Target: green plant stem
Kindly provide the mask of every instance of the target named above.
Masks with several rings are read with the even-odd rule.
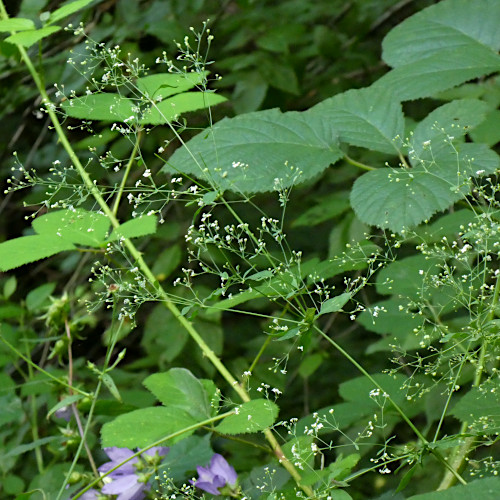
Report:
[[[451,464],[454,470],[460,471],[463,467],[467,457],[471,451],[476,440],[475,436],[471,436],[464,439],[461,445],[453,452],[451,459]],[[479,387],[485,367],[485,361],[488,343],[484,341],[480,349],[480,353],[474,377],[473,387]],[[500,289],[500,278],[497,278],[488,316],[487,322],[493,321],[495,315],[495,309],[499,301]],[[444,476],[437,490],[443,490],[447,489],[455,483],[455,477],[448,472]],[[460,431],[461,435],[465,434],[469,425],[468,422],[463,422]]]
[[[94,486],[101,480],[133,459],[140,456],[143,453],[154,447],[158,446],[169,440],[176,438],[187,432],[194,431],[200,428],[210,425],[231,415],[236,414],[233,410],[192,425],[164,437],[141,449],[126,459],[121,462],[113,468],[101,474],[100,478],[93,481],[80,491],[76,495],[72,497],[72,500],[76,500],[82,496],[86,492]]]
[[[123,243],[134,259],[138,267],[159,295],[169,310],[187,331],[213,365],[237,393],[244,403],[252,400],[248,394],[209,347],[190,322],[184,317],[158,282],[139,251],[129,239],[124,239]],[[113,228],[118,229],[120,224],[115,215],[102,196],[98,187],[92,180],[73,149],[54,110],[54,105],[50,100],[41,79],[25,49],[20,45],[16,45],[21,57],[32,77],[42,98],[42,103],[45,107],[60,141],[62,145],[87,188],[92,195],[103,212],[109,219]],[[311,498],[315,495],[309,486],[301,485],[301,476],[293,465],[284,455],[278,442],[269,429],[263,432],[280,462],[306,494]],[[0,0],[0,12],[6,20],[8,17],[2,0]]]
[[[377,170],[376,168],[362,163],[355,160],[346,155],[344,155],[344,160],[348,163],[361,169],[366,171]]]
[[[467,484],[455,468],[448,463],[438,450],[434,449],[429,446],[430,444],[422,433],[420,432],[398,404],[388,395],[387,399],[392,405],[406,423],[413,431],[421,442],[448,471],[451,474],[462,484]],[[383,387],[346,351],[338,344],[314,324],[314,329],[338,351],[347,359],[366,377],[380,390],[384,393],[387,394]]]
[[[60,379],[56,377],[39,366],[30,359],[23,354],[14,346],[9,342],[0,334],[0,340],[19,357],[25,361],[29,366],[31,366],[59,384],[80,394],[87,397],[91,397],[92,394],[71,386],[67,383]]]
[[[124,173],[113,205],[113,213],[116,218],[119,207],[120,202],[128,179],[131,168],[135,160],[136,155],[139,148],[141,137],[141,130],[139,130],[134,144],[133,150],[131,154]]]
[[[35,395],[34,394],[30,396],[30,420],[33,439],[34,442],[38,442],[39,438],[37,415],[38,414]],[[37,444],[35,447],[35,455],[37,467],[39,473],[43,473],[44,470],[43,457],[40,445]],[[31,365],[32,364],[28,364],[28,375],[30,380],[34,379],[33,378],[33,369]],[[26,351],[28,357],[30,355],[30,351],[27,345],[25,344]]]

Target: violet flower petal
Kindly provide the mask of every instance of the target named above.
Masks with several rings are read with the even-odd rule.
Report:
[[[219,490],[217,489],[215,485],[210,482],[198,481],[197,481],[193,484],[198,488],[214,495],[219,495],[221,494]],[[225,485],[224,484],[220,486],[220,487]]]
[[[146,484],[137,482],[139,483],[132,487],[118,495],[117,500],[142,500],[145,498],[145,494],[144,490],[146,489]]]
[[[232,486],[236,485],[237,478],[237,474],[235,470],[225,459],[222,455],[218,454],[214,454],[211,460],[210,465],[210,469],[213,474],[220,477],[224,478],[227,483]]]
[[[138,477],[134,474],[132,475],[126,475],[119,478],[115,479],[110,483],[105,484],[102,489],[102,492],[108,494],[120,494],[126,490],[131,488],[137,485],[138,481]]]

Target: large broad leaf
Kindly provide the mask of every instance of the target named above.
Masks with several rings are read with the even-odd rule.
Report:
[[[98,247],[103,244],[110,225],[109,219],[104,215],[96,212],[92,212],[81,209],[69,210],[70,209],[51,212],[37,218],[33,221],[32,226],[37,233],[54,237],[59,237],[72,243],[82,245],[94,247]]]
[[[105,423],[101,431],[102,447],[115,447],[139,448],[147,446],[159,439],[182,430],[197,423],[197,420],[186,412],[177,408],[155,407],[151,407],[133,411],[119,416],[111,422]],[[167,442],[171,444],[184,438],[190,435],[193,431],[192,430],[181,434],[177,437]]]
[[[211,92],[183,92],[160,102],[150,106],[141,114],[140,124],[157,125],[165,124],[172,121],[182,114],[188,112],[204,109],[211,107],[226,101],[227,99],[219,94]]]
[[[397,67],[376,81],[372,86],[395,94],[401,101],[412,100],[431,96],[465,82],[500,70],[500,56],[489,49],[481,46],[472,46],[466,50],[453,48],[443,50],[424,59]]]
[[[111,121],[123,121],[130,118],[135,119],[136,113],[134,106],[134,101],[115,93],[96,93],[81,97],[78,97],[64,101],[61,106],[68,116],[81,119]]]
[[[318,114],[336,130],[340,141],[372,150],[395,154],[399,152],[395,139],[404,137],[404,118],[401,105],[397,97],[386,89],[372,87],[358,90],[351,90],[327,99],[314,107],[305,114]]]
[[[432,145],[432,154],[434,156],[447,147],[449,147],[447,141],[449,137],[457,139],[468,133],[469,129],[473,128],[479,124],[485,119],[490,107],[486,102],[475,99],[462,99],[450,102],[439,107],[432,112],[416,126],[413,132],[411,142],[414,156],[419,157],[425,151],[429,150],[428,144]]]
[[[151,234],[156,232],[157,217],[153,215],[147,215],[133,219],[132,219],[121,224],[119,228],[115,228],[107,241],[114,241],[121,238],[134,238]]]
[[[197,135],[185,147],[178,149],[170,159],[164,170],[171,172],[194,175],[207,181],[219,189],[252,193],[274,190],[277,178],[280,186],[289,186],[315,176],[342,157],[332,125],[319,113],[310,114],[295,112],[281,113],[277,108],[222,120],[209,129]]]
[[[496,53],[500,47],[500,36],[498,28],[498,20],[500,16],[500,3],[495,0],[446,0],[421,11],[395,27],[386,37],[383,42],[383,59],[390,65],[396,68],[376,82],[375,86],[388,91],[393,91],[403,100],[415,99],[430,96],[438,92],[475,78],[500,70],[500,56]]]
[[[430,218],[434,213],[444,210],[470,192],[468,178],[495,172],[499,165],[499,156],[483,144],[455,144],[443,150],[439,154],[413,168],[383,169],[369,172],[356,180],[351,193],[351,203],[357,216],[365,223],[398,232],[414,227]]]
[[[21,266],[56,254],[62,251],[74,249],[74,245],[70,242],[61,238],[55,237],[52,235],[33,235],[12,239],[0,244],[0,271],[4,272]]]
[[[500,478],[496,477],[491,477],[487,478],[481,479],[472,482],[466,485],[459,485],[442,491],[438,491],[422,494],[409,497],[408,500],[471,500],[475,499],[486,500],[497,500],[499,495],[500,487]]]
[[[22,31],[27,30],[34,30],[35,26],[34,22],[30,19],[22,18],[11,18],[7,19],[0,20],[0,32]]]
[[[238,414],[228,416],[216,428],[219,433],[226,434],[231,434],[252,433],[261,431],[271,426],[277,418],[279,410],[278,406],[274,403],[268,400],[261,399],[257,399],[246,403],[238,407]]]
[[[162,73],[150,75],[137,79],[135,83],[140,93],[152,99],[159,100],[189,90],[197,85],[201,84],[206,77],[208,73],[208,71],[197,73],[184,73],[178,74],[166,73]]]
[[[211,409],[207,394],[202,384],[189,370],[182,368],[173,368],[167,372],[155,374],[148,377],[143,382],[146,388],[154,394],[162,404],[170,408],[177,408],[186,412],[196,419],[201,420],[210,418],[211,414]]]
[[[500,433],[500,383],[497,381],[485,382],[480,388],[475,387],[462,397],[458,403],[453,407],[452,414],[457,418],[463,422],[467,422],[471,429],[484,435],[491,435]]]
[[[383,60],[393,67],[410,64],[446,49],[459,49],[464,54],[472,47],[481,47],[496,51],[500,50],[500,31],[497,26],[500,18],[500,2],[493,0],[445,0],[429,7],[417,13],[404,21],[390,31],[383,41]]]

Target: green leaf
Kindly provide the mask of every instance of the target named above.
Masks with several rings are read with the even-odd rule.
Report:
[[[499,166],[499,156],[484,145],[467,143],[454,145],[448,147],[429,160],[422,158],[420,164],[413,168],[388,169],[384,168],[369,172],[356,180],[351,193],[351,203],[356,214],[363,222],[398,232],[414,227],[430,218],[434,213],[447,209],[455,202],[465,197],[470,191],[469,177],[493,173]]]
[[[135,84],[139,92],[151,99],[159,100],[188,90],[202,83],[209,73],[205,71],[200,73],[184,73],[180,74],[164,73],[151,75],[136,79]]]
[[[108,218],[102,214],[81,209],[69,210],[60,210],[48,213],[35,219],[32,224],[35,231],[41,235],[51,235],[53,238],[58,237],[75,244],[94,247],[98,247],[104,244],[106,235],[109,229],[110,223]]]
[[[75,118],[91,120],[116,121],[123,121],[131,117],[135,118],[137,114],[134,108],[135,104],[133,100],[124,97],[118,94],[112,93],[97,93],[71,99],[61,103],[62,108],[68,116]]]
[[[470,428],[482,435],[490,435],[500,432],[500,383],[497,381],[484,382],[480,387],[475,387],[463,396],[453,408],[451,413],[462,422],[467,422]]]
[[[319,316],[330,313],[340,311],[345,304],[350,300],[351,296],[351,292],[345,292],[322,303],[320,311],[317,316]]]
[[[228,100],[221,95],[213,92],[185,92],[169,98],[158,103],[150,106],[143,113],[140,120],[140,124],[159,125],[169,123],[175,119],[181,114],[211,107]]]
[[[341,192],[339,193],[331,194],[323,198],[319,198],[315,200],[317,204],[301,213],[292,223],[291,227],[313,226],[318,225],[325,221],[333,218],[341,214],[349,208],[349,205],[347,192]]]
[[[119,416],[112,421],[104,424],[101,431],[102,447],[110,447],[114,446],[132,448],[142,448],[161,438],[182,430],[197,423],[197,420],[186,412],[177,408],[167,407],[153,407],[136,410]],[[171,444],[180,440],[193,433],[192,429],[168,441]]]
[[[190,436],[170,447],[171,448],[159,467],[158,474],[161,478],[164,471],[174,482],[183,481],[199,465],[209,463],[214,453],[210,446],[210,435],[206,434],[204,437],[196,436]]]
[[[169,408],[176,408],[184,411],[195,419],[200,421],[211,417],[211,409],[207,394],[202,384],[189,370],[182,368],[172,368],[168,372],[162,373],[154,374],[146,378],[143,383],[145,387],[155,395],[162,404]]]
[[[424,280],[429,275],[433,275],[439,272],[439,265],[440,261],[435,258],[434,259],[419,253],[390,263],[377,274],[376,283],[376,289],[378,294],[385,295],[393,295],[414,300],[426,300],[430,297],[422,294]]]
[[[397,96],[384,88],[369,87],[364,89],[350,90],[323,101],[310,110],[305,114],[318,114],[334,128],[341,142],[346,142],[352,145],[386,153],[398,154],[399,150],[395,142],[396,138],[404,137],[404,118],[401,105]]]
[[[452,136],[455,140],[463,136],[468,133],[469,129],[475,127],[485,119],[490,107],[486,102],[475,99],[463,99],[450,102],[439,107],[432,112],[414,128],[411,140],[412,146],[414,151],[413,155],[418,158],[429,149],[425,144],[430,141],[432,155],[436,155],[449,146],[445,139]]]
[[[475,142],[484,143],[492,147],[500,141],[500,110],[493,110],[488,114],[483,122],[472,130],[469,135]]]
[[[49,18],[47,24],[51,24],[56,22],[68,16],[90,4],[94,0],[76,0],[57,9],[51,13]]]
[[[0,271],[4,272],[38,260],[46,258],[66,250],[71,250],[76,247],[70,242],[61,238],[56,238],[52,235],[33,235],[13,239],[0,243]]]
[[[446,490],[426,493],[412,496],[407,499],[409,500],[469,500],[473,499],[490,500],[497,500],[500,489],[500,478],[496,477],[490,477],[470,482],[466,485],[460,485],[452,487]]]
[[[382,91],[393,93],[402,101],[413,100],[425,97],[429,97],[467,81],[496,72],[500,70],[500,56],[489,49],[479,46],[470,46],[467,50],[454,48],[443,50],[424,59],[395,68],[376,81],[372,86]]]
[[[271,426],[277,418],[279,410],[278,406],[274,403],[268,400],[260,399],[256,399],[238,406],[238,414],[231,415],[224,419],[216,428],[219,433],[226,434],[234,434],[253,433],[261,431]]]
[[[468,0],[446,0],[421,11],[404,21],[390,31],[383,41],[383,59],[390,65],[396,68],[376,82],[376,86],[394,91],[404,100],[426,97],[464,82],[498,70],[500,66],[500,58],[497,53],[500,47],[500,38],[498,30],[497,21],[500,16],[500,6],[496,0],[479,0],[472,2]]]
[[[3,291],[3,296],[7,301],[15,291],[17,287],[17,280],[15,276],[10,276],[4,284]]]
[[[66,397],[60,401],[48,411],[46,418],[48,418],[58,410],[65,407],[70,405],[84,398],[84,396],[82,395],[72,395]]]
[[[7,19],[0,20],[0,32],[22,31],[29,30],[34,30],[35,26],[34,22],[30,19],[22,18],[11,18]]]
[[[107,373],[106,373],[102,375],[102,380],[104,384],[108,389],[112,395],[117,401],[122,402],[122,399],[118,389],[114,381],[111,376]]]
[[[157,225],[157,217],[153,215],[146,215],[125,222],[118,228],[113,229],[113,231],[107,241],[115,241],[121,238],[135,238],[155,233]]]
[[[251,193],[269,191],[273,190],[276,185],[275,179],[279,179],[280,186],[287,187],[317,175],[341,157],[342,153],[338,147],[333,128],[319,113],[306,115],[298,112],[281,113],[277,108],[221,120],[210,129],[199,134],[189,141],[186,147],[178,149],[170,159],[164,171],[193,175],[206,180],[218,188]]]
[[[424,59],[433,54],[438,54],[447,49],[459,49],[465,54],[471,46],[478,46],[496,51],[500,50],[500,32],[498,28],[498,20],[500,16],[500,3],[496,0],[446,0],[422,10],[399,24],[388,33],[383,42],[383,60],[392,66],[396,67]]]
[[[29,30],[14,34],[5,39],[5,43],[6,42],[17,45],[21,45],[27,48],[41,40],[60,30],[61,28],[57,26],[49,26],[36,30]]]
[[[46,283],[34,289],[29,292],[26,297],[26,306],[28,310],[32,312],[35,311],[41,307],[53,292],[55,290],[56,284],[54,283]]]

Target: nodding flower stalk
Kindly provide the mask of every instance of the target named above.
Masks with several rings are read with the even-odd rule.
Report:
[[[76,154],[68,139],[55,111],[55,106],[51,101],[46,91],[41,77],[23,46],[16,43],[21,58],[28,70],[42,98],[42,102],[56,132],[59,140],[85,185],[102,211],[108,218],[113,228],[120,228],[120,223],[115,214],[103,197],[99,188],[93,181]],[[206,343],[191,323],[184,317],[163,288],[158,282],[150,268],[143,258],[141,253],[130,239],[124,238],[123,243],[126,248],[135,261],[137,266],[161,298],[165,305],[198,345],[205,355],[227,382],[237,393],[243,402],[247,402],[251,400],[249,395]],[[310,497],[314,497],[313,491],[309,486],[301,485],[301,476],[295,467],[285,456],[272,432],[268,428],[264,434],[278,460],[289,473],[303,491]],[[3,0],[0,0],[0,18],[9,19]]]

